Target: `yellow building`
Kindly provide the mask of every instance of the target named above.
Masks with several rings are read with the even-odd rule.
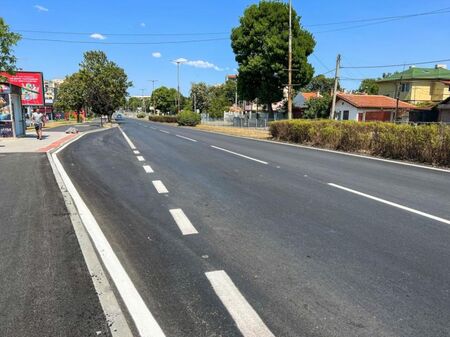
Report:
[[[378,81],[379,89],[379,94],[394,98],[398,97],[400,100],[415,104],[430,102],[441,102],[450,96],[450,70],[447,70],[445,65],[436,65],[435,68],[420,68],[412,67],[405,71],[394,74]]]

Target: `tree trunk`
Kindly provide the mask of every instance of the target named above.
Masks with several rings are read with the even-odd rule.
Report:
[[[77,110],[77,123],[80,123],[80,112],[81,114],[80,110]]]
[[[274,119],[274,112],[272,108],[272,104],[270,101],[267,105],[268,114],[268,118],[270,119]]]

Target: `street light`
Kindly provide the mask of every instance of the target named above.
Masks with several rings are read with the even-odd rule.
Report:
[[[152,95],[151,95],[153,99],[153,109],[155,115],[156,113],[156,103],[154,95],[155,86],[155,82],[158,82],[158,80],[150,80],[148,81],[152,82]]]
[[[181,109],[180,103],[180,64],[182,64],[186,62],[186,60],[184,59],[178,59],[173,61],[177,66],[177,91],[178,95],[177,100],[177,113],[179,113]]]
[[[288,67],[289,74],[288,77],[288,120],[292,119],[292,87],[292,0],[289,0],[289,36]]]

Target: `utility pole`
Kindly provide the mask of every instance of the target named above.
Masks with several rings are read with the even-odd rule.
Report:
[[[237,109],[238,106],[238,75],[236,75],[235,82],[235,103]]]
[[[339,54],[338,53],[336,63],[335,78],[333,94],[331,111],[330,112],[330,119],[334,120],[335,116],[336,102],[338,86],[340,73],[340,69],[341,55]]]
[[[142,95],[141,93],[142,102],[142,106],[144,114],[146,112],[145,109],[144,93],[145,89],[141,89]]]
[[[194,111],[196,114],[197,112],[197,105],[196,98],[196,94],[194,91],[193,95]]]
[[[153,111],[155,115],[156,113],[156,103],[154,95],[155,86],[155,82],[158,82],[158,80],[150,80],[148,81],[152,82],[152,95],[151,95],[153,99]]]
[[[177,113],[181,112],[180,111],[181,104],[180,99],[180,64],[183,63],[179,60],[176,60],[175,62],[177,65]]]
[[[393,122],[395,122],[398,115],[399,106],[400,90],[401,92],[402,80],[403,76],[400,77],[400,81],[396,86],[396,107],[393,118]]]
[[[288,71],[288,119],[291,120],[293,116],[292,115],[292,0],[289,0],[289,40]]]

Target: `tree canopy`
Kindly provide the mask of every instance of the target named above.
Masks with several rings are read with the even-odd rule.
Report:
[[[89,51],[84,54],[84,59],[80,64],[80,74],[82,81],[86,84],[85,93],[86,104],[96,115],[106,115],[110,118],[114,111],[120,107],[125,105],[127,93],[127,89],[132,85],[127,76],[124,70],[108,59],[105,53],[101,51]]]
[[[178,94],[177,90],[173,88],[168,88],[163,86],[154,90],[152,94],[152,101],[155,101],[156,109],[164,113],[168,113],[175,114],[177,111],[177,100]],[[181,101],[183,101],[183,97],[181,97]]]
[[[13,54],[12,46],[15,46],[21,37],[19,34],[11,32],[8,25],[4,21],[0,16],[0,71],[4,71],[10,73],[16,71],[16,64],[17,58]]]
[[[240,20],[240,25],[232,30],[231,38],[236,60],[239,66],[238,88],[242,99],[253,100],[257,98],[271,109],[271,103],[279,101],[283,98],[283,90],[288,82],[288,51],[289,29],[289,5],[278,1],[262,1],[258,4],[248,6]],[[313,51],[315,44],[312,34],[301,27],[300,18],[293,9],[293,22],[292,26],[293,38],[293,83],[304,87],[310,80],[314,72],[313,68],[308,62],[307,58]]]
[[[324,93],[323,97],[313,98],[307,101],[306,104],[307,107],[303,116],[303,118],[311,119],[318,118],[328,118],[330,113],[330,108],[332,99],[330,95]]]
[[[55,107],[59,110],[67,112],[73,111],[77,112],[77,118],[79,122],[80,111],[86,106],[86,84],[83,80],[82,75],[78,72],[66,77],[64,81],[60,86],[58,90],[57,97],[55,103]]]
[[[376,79],[368,78],[369,79],[364,79],[361,83],[359,88],[358,91],[361,92],[372,95],[377,95],[379,92],[379,86]]]
[[[302,87],[302,91],[311,92],[319,92],[322,94],[331,94],[331,93],[334,88],[334,79],[332,78],[328,78],[323,75],[320,75],[313,77],[309,83],[303,88]],[[341,88],[338,82],[338,91],[342,90],[341,89]]]

